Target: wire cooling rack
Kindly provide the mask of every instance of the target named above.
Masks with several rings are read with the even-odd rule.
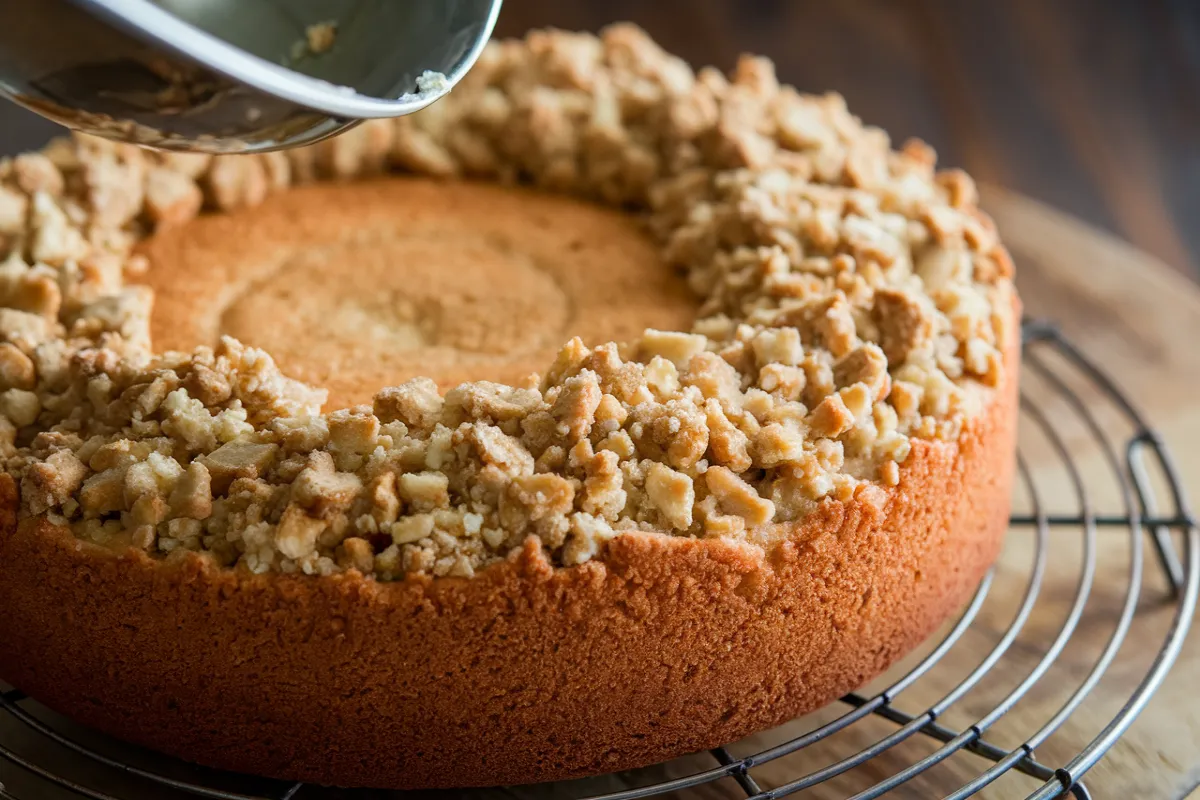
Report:
[[[650,768],[614,776],[517,789],[434,794],[440,797],[512,797],[623,800],[661,796],[773,800],[819,786],[820,797],[875,798],[899,788],[921,797],[965,798],[982,792],[1005,797],[1092,797],[1082,779],[1127,730],[1161,684],[1180,652],[1200,590],[1200,535],[1165,444],[1113,382],[1050,324],[1027,321],[1023,327],[1024,357],[1019,477],[1006,552],[955,622],[885,677],[829,709],[750,740]],[[115,800],[200,797],[221,800],[314,800],[408,797],[400,794],[337,791],[203,770],[113,742],[55,716],[15,689],[0,694],[0,798],[35,800],[52,797]],[[1140,634],[1157,623],[1157,650],[1122,646],[1136,619]]]

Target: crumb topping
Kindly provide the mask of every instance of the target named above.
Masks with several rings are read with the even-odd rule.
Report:
[[[337,21],[325,21],[308,26],[305,30],[305,39],[303,46],[307,48],[307,52],[317,55],[328,52],[334,45],[337,33]]]
[[[848,499],[863,481],[895,486],[914,438],[953,441],[1000,381],[1011,313],[1012,265],[965,174],[935,170],[933,152],[918,142],[893,151],[883,131],[861,125],[837,95],[806,96],[778,83],[769,60],[745,57],[729,77],[707,68],[696,72],[624,24],[600,35],[536,32],[521,41],[494,42],[452,94],[415,116],[366,123],[334,139],[284,154],[213,156],[155,153],[79,135],[0,163],[0,458],[20,487],[22,517],[42,516],[95,543],[163,555],[193,551],[252,572],[328,574],[351,569],[386,580],[417,573],[468,578],[535,536],[555,564],[570,566],[602,556],[606,542],[629,529],[767,543],[777,524],[801,519],[825,498]],[[150,291],[135,282],[147,266],[132,248],[158,227],[254,204],[292,183],[375,174],[387,170],[526,183],[636,210],[661,244],[664,260],[683,269],[703,305],[692,331],[649,331],[623,344],[568,341],[537,381],[523,387],[467,382],[442,395],[426,377],[379,390],[372,405],[321,412],[326,392],[283,376],[269,354],[229,338],[189,353],[153,353],[149,333]]]

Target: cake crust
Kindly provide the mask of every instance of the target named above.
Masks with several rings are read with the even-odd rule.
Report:
[[[739,739],[820,707],[876,676],[932,632],[965,601],[995,558],[1007,527],[1015,437],[1017,343],[1011,342],[1005,381],[984,413],[969,423],[958,443],[916,441],[895,488],[863,484],[849,502],[825,499],[817,512],[790,527],[772,553],[744,544],[630,532],[610,541],[605,559],[556,570],[533,539],[518,553],[469,580],[415,577],[389,584],[351,572],[327,577],[257,575],[217,568],[195,553],[161,562],[133,549],[117,555],[40,520],[16,521],[16,493],[11,477],[0,476],[4,516],[0,547],[0,675],[52,708],[125,740],[210,766],[320,784],[408,789],[538,782],[633,768]]]

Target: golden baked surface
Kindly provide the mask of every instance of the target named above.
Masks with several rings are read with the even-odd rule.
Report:
[[[836,96],[809,97],[777,84],[770,62],[746,57],[728,79],[712,70],[693,71],[632,28],[617,26],[601,37],[546,32],[494,45],[454,93],[419,115],[361,126],[343,137],[286,155],[202,157],[154,154],[87,138],[65,140],[0,166],[0,243],[5,249],[0,317],[0,441],[7,472],[19,483],[20,515],[68,527],[81,539],[119,549],[132,545],[156,556],[193,552],[258,573],[470,576],[535,540],[554,564],[569,566],[602,557],[607,544],[631,529],[775,547],[784,529],[869,484],[896,487],[916,441],[954,442],[995,401],[1014,327],[1011,265],[965,174],[934,171],[934,153],[918,142],[893,151],[884,132],[862,125]],[[598,248],[634,248],[637,258],[603,268],[618,281],[643,267],[651,283],[681,269],[700,306],[688,332],[640,327],[679,320],[665,301],[623,320],[603,310],[602,283],[579,288],[578,319],[562,319],[565,276],[607,260]],[[389,170],[522,183],[619,207],[637,217],[660,247],[660,264],[611,215],[506,189],[398,181],[313,190],[261,204],[272,191],[314,179],[363,177]],[[445,363],[439,346],[485,358],[515,351],[560,344],[553,358],[528,352],[540,377],[520,384],[402,376]],[[495,305],[511,309],[510,327],[488,328],[470,313],[476,286],[458,285],[428,263],[437,251],[460,276],[509,274]],[[389,299],[392,261],[411,263],[427,295]],[[523,231],[545,209],[551,230],[508,250],[479,240]],[[577,230],[605,240],[576,253],[553,238]],[[394,210],[413,218],[405,236],[375,222]],[[462,216],[435,223],[418,198]],[[203,207],[234,213],[224,219],[194,219]],[[329,380],[337,402],[321,414]],[[154,290],[164,301],[152,326]],[[321,293],[319,308],[295,298]],[[276,226],[301,220],[291,237]],[[681,310],[688,301],[664,284]],[[321,246],[296,249],[307,235]],[[356,347],[376,335],[382,346]]]
[[[428,375],[444,392],[464,382],[484,380],[518,385],[550,364],[563,343],[575,335],[588,342],[633,340],[647,327],[669,330],[690,329],[699,304],[680,273],[663,263],[657,248],[629,215],[545,193],[473,183],[394,178],[361,183],[299,187],[237,214],[208,216],[152,237],[140,251],[151,263],[143,281],[155,291],[150,335],[157,350],[191,350],[199,344],[217,347],[225,334],[270,353],[284,374],[329,390],[328,407],[341,408],[370,402],[381,387]]]

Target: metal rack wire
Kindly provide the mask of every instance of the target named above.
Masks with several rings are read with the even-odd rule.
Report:
[[[1048,323],[1025,322],[1021,446],[1017,463],[1025,507],[1014,510],[1010,538],[1026,537],[1032,559],[1022,573],[1004,562],[983,580],[971,602],[945,633],[877,690],[844,696],[842,712],[818,724],[801,722],[802,733],[785,727],[781,740],[765,746],[763,736],[666,765],[620,776],[502,792],[501,796],[570,797],[591,800],[633,800],[723,784],[723,795],[772,800],[851,775],[867,774],[866,783],[849,791],[854,800],[869,800],[923,778],[952,758],[971,753],[982,765],[946,796],[956,799],[970,797],[999,781],[1026,776],[1006,789],[1037,800],[1070,795],[1083,800],[1091,796],[1082,779],[1127,730],[1161,684],[1179,654],[1200,594],[1200,535],[1166,445],[1112,380]],[[298,784],[280,784],[189,767],[101,740],[41,712],[35,701],[13,689],[0,698],[0,799],[29,800],[48,796],[42,788],[18,790],[15,783],[59,790],[62,796],[114,800],[136,797],[198,797],[216,800],[305,800],[367,796]],[[1157,653],[1148,654],[1137,683],[1103,725],[1052,766],[1034,755],[1064,728],[1120,656],[1151,577],[1164,587],[1157,602],[1174,606]],[[1115,613],[1105,614],[1111,630],[1039,725],[1008,733],[1009,745],[992,736],[1004,716],[1047,684],[1058,660],[1078,649],[1082,622],[1097,588],[1103,536],[1127,539],[1123,582],[1103,581]],[[948,679],[934,671],[981,626],[981,612],[1001,575],[1016,587],[1016,606],[1004,626],[995,628],[987,646],[972,650],[975,665],[966,674]],[[1048,580],[1072,582],[1074,587],[1063,603],[1064,614],[1056,632],[1033,634],[1026,630]],[[1041,484],[1026,452],[1039,447],[1061,465],[1060,488],[1052,494]],[[850,751],[814,770],[809,756],[849,732],[857,732]],[[963,699],[1001,672],[1016,683],[990,695],[985,705]],[[1080,538],[1074,566],[1050,552],[1072,529]],[[1097,478],[1079,462],[1082,448],[1108,471],[1109,489],[1096,492]],[[1020,669],[997,667],[1017,649],[1033,653]],[[868,766],[888,757],[904,765],[882,778]],[[930,742],[931,751],[918,756],[896,755],[914,742]],[[919,683],[925,690],[916,711],[900,708]],[[886,721],[890,730],[877,738],[862,730],[869,721]],[[1143,571],[1148,552],[1162,575]],[[1117,503],[1114,512],[1101,508],[1100,497]],[[952,710],[969,723],[949,725]],[[807,758],[794,764],[788,758],[803,750]],[[1067,415],[1078,435],[1072,437],[1062,415]],[[1070,508],[1064,512],[1054,507],[1066,499]],[[1113,431],[1121,426],[1129,435],[1117,438]]]

